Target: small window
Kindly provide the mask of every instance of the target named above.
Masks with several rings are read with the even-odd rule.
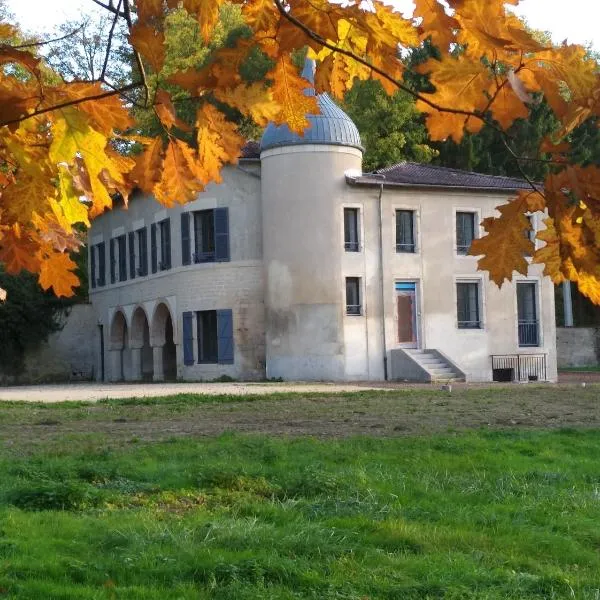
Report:
[[[359,220],[359,208],[344,208],[344,248],[346,252],[360,252]]]
[[[472,212],[456,212],[456,242],[457,254],[462,255],[467,255],[469,251],[472,242],[475,237],[475,220],[476,214]]]
[[[457,282],[457,320],[458,328],[463,329],[476,329],[481,328],[480,307],[480,282]]]
[[[194,252],[193,259],[195,263],[211,262],[215,262],[215,229],[214,210],[204,210],[194,212]]]
[[[171,268],[171,250],[170,227],[170,219],[167,218],[159,222],[160,242],[160,255],[159,270],[166,270]]]
[[[119,281],[122,282],[127,280],[127,260],[126,239],[126,235],[122,235],[117,238],[118,264]]]
[[[218,363],[218,341],[217,312],[215,309],[209,311],[201,311],[197,312],[197,329],[198,351],[198,363]]]
[[[539,346],[539,326],[537,310],[537,287],[535,282],[517,282],[517,289],[518,327],[518,334],[519,346],[524,347],[532,347]]]
[[[361,315],[360,290],[360,278],[356,277],[346,277],[346,313],[349,315]]]
[[[396,252],[401,253],[415,253],[416,249],[415,240],[414,211],[408,210],[396,210]]]

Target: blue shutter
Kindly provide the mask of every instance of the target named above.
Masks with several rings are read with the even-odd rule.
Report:
[[[106,278],[105,275],[106,271],[105,258],[105,242],[101,242],[98,246],[99,266],[98,282],[98,286],[105,286],[106,282]]]
[[[156,224],[152,222],[151,227],[151,265],[152,273],[156,273],[158,268],[157,251],[157,241]]]
[[[190,230],[190,212],[183,212],[181,215],[181,233],[182,255],[182,264],[187,265],[191,264]]]
[[[96,287],[96,264],[95,257],[96,253],[94,244],[89,247],[90,274],[91,286],[92,289]]]
[[[130,278],[134,279],[136,275],[136,268],[135,245],[135,232],[129,232],[128,236],[129,248],[129,264]]]
[[[194,365],[193,340],[193,331],[192,326],[193,312],[184,312],[182,316],[183,318],[183,341],[184,363],[186,365]]]
[[[228,208],[215,208],[214,213],[215,243],[215,260],[218,262],[230,262],[229,227]]]
[[[110,280],[111,284],[114,284],[116,280],[116,268],[115,245],[115,239],[111,237],[109,245],[110,271]]]
[[[141,276],[148,276],[148,263],[147,240],[147,230],[144,226],[144,228],[138,231],[139,239],[139,247],[138,247],[140,267],[139,266]]]
[[[160,234],[164,234],[165,238],[164,242],[165,246],[165,265],[167,269],[171,269],[171,237],[170,218],[168,218],[164,221],[164,225]]]
[[[228,309],[217,310],[218,358],[218,364],[234,364],[234,359],[233,323],[232,314],[232,310]]]

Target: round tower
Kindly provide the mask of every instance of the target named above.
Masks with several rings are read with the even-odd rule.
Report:
[[[344,335],[343,322],[345,311],[345,285],[342,274],[342,256],[344,252],[343,225],[343,207],[349,196],[344,173],[362,171],[362,148],[359,133],[354,123],[326,94],[318,94],[317,100],[321,113],[307,116],[311,124],[300,137],[284,125],[277,127],[271,123],[266,129],[261,141],[263,259],[265,271],[266,345],[266,377],[303,380],[340,379],[345,377]],[[313,94],[314,61],[307,61],[303,73],[310,85],[307,94]]]

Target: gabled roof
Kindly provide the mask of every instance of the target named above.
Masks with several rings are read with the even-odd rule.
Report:
[[[514,191],[529,188],[528,183],[521,179],[503,176],[496,176],[431,165],[408,162],[403,162],[379,170],[373,173],[369,173],[356,176],[347,176],[348,182],[352,184],[397,186],[402,187],[432,187],[480,190]]]

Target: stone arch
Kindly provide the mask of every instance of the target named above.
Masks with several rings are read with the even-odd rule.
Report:
[[[154,380],[171,379],[175,379],[177,372],[175,323],[168,305],[165,301],[159,301],[157,304],[153,314],[150,329],[150,340],[154,353],[154,371],[153,376]]]
[[[132,379],[137,380],[141,379],[146,380],[153,380],[153,351],[150,342],[150,330],[149,321],[146,312],[142,306],[137,306],[132,314],[130,333],[130,342],[132,357]]]
[[[120,381],[129,379],[131,364],[129,337],[128,333],[129,329],[126,317],[123,311],[118,308],[113,315],[110,330],[110,354],[111,358],[110,369],[110,381]]]

